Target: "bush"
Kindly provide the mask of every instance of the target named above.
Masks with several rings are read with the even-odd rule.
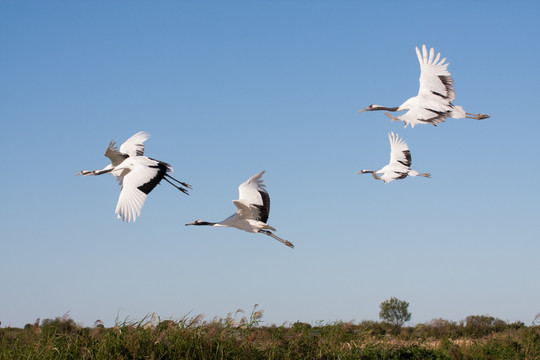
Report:
[[[498,332],[502,331],[506,328],[507,324],[503,320],[486,315],[470,315],[465,320],[464,334],[476,338],[485,336],[494,332]]]

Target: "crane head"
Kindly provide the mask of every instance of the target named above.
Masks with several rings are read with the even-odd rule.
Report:
[[[380,105],[372,104],[367,107],[358,111],[358,113],[360,113],[366,111],[372,111],[379,110],[380,106],[381,107]]]
[[[363,109],[358,111],[359,113],[361,112],[368,111],[372,111],[385,110],[394,112],[395,111],[400,111],[405,109],[399,107],[386,107],[381,105],[373,104],[372,104],[367,107]]]

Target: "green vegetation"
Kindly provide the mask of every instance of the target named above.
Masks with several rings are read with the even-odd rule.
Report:
[[[388,300],[383,301],[380,305],[379,317],[383,320],[394,325],[394,329],[397,333],[403,324],[411,319],[411,313],[408,312],[409,303],[405,301],[393,297]]]
[[[540,326],[526,326],[522,323],[510,323],[488,316],[470,316],[458,323],[440,319],[410,327],[404,326],[396,332],[394,324],[386,322],[364,321],[359,323],[339,322],[313,325],[299,322],[277,326],[261,326],[263,312],[256,308],[247,316],[240,310],[223,318],[206,321],[202,315],[174,320],[163,320],[155,316],[150,316],[138,322],[124,321],[111,328],[105,328],[99,320],[91,327],[81,327],[67,316],[26,325],[24,329],[14,328],[0,328],[0,359],[214,359],[440,359],[540,359]]]

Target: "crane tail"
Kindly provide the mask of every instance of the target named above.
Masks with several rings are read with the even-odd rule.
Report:
[[[289,247],[294,249],[294,245],[290,242],[281,238],[269,231],[265,230],[259,230],[259,232],[269,236]]]

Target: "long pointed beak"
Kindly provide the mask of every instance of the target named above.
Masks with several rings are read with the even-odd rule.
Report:
[[[357,112],[360,113],[368,110],[366,109],[362,109]]]
[[[185,224],[185,226],[191,225],[195,225],[195,222],[193,222]]]

